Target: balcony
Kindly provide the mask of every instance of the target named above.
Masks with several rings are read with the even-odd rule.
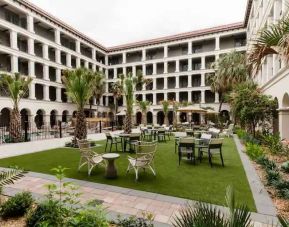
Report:
[[[164,63],[157,63],[157,72],[156,72],[159,76],[159,74],[163,74],[164,72]]]
[[[169,62],[168,63],[168,73],[172,73],[176,72],[176,62],[175,61],[171,61]]]
[[[76,41],[72,38],[62,33],[61,32],[60,39],[61,45],[71,50],[76,51]]]
[[[48,56],[50,61],[56,62],[56,53],[55,48],[49,47],[48,50]]]
[[[205,92],[205,102],[208,103],[214,103],[215,99],[215,94],[212,92],[208,90],[206,91]]]
[[[205,57],[205,68],[208,69],[212,69],[213,67],[212,68],[214,61],[215,63],[215,56],[209,56]]]
[[[0,27],[0,45],[7,46],[5,47],[10,47],[10,35],[9,31],[5,28]]]
[[[56,88],[52,86],[49,86],[49,97],[50,101],[56,101]]]
[[[164,94],[162,93],[158,93],[156,94],[157,104],[161,104],[159,103],[164,100]]]
[[[67,102],[67,97],[66,90],[67,89],[63,88],[61,90],[61,101],[65,103]]]
[[[168,89],[174,89],[176,86],[176,77],[168,77],[167,80],[168,85]]]
[[[49,80],[55,82],[56,80],[56,68],[52,67],[49,67]]]
[[[10,55],[9,55],[5,53],[1,53],[0,51],[0,71],[9,72],[11,71],[11,59]]]
[[[159,91],[160,90],[164,89],[164,78],[157,78],[156,83],[156,87]]]
[[[238,47],[241,47],[246,45],[246,34],[244,33],[240,33],[242,34],[237,34],[229,36],[225,36],[220,38],[220,49],[222,50],[226,49],[230,49]]]
[[[188,102],[188,92],[180,92],[179,95],[179,102]]]
[[[92,49],[89,47],[81,43],[80,48],[80,50],[81,54],[89,58],[92,58]]]
[[[26,37],[19,34],[18,33],[17,42],[17,46],[20,52],[21,51],[27,53],[28,51],[28,42]]]
[[[108,79],[113,79],[114,77],[114,69],[108,69]]]
[[[188,52],[188,44],[186,43],[182,43],[184,44],[173,45],[168,47],[168,57],[173,57],[177,56],[186,55]]]
[[[200,87],[201,85],[201,75],[199,74],[195,75],[192,75],[192,87]]]
[[[188,71],[188,59],[183,59],[185,60],[180,60],[179,63],[179,68],[180,72],[184,72]]]
[[[41,57],[42,59],[43,56],[43,52],[42,43],[38,42],[34,42],[34,52],[37,57]]]
[[[65,52],[61,52],[61,58],[60,56],[61,64],[65,66],[67,65],[67,57]]]
[[[164,57],[164,49],[162,48],[155,48],[151,49],[147,49],[146,52],[146,60],[161,59]]]
[[[146,67],[146,75],[152,75],[153,73],[153,64],[147,64]]]
[[[44,96],[44,90],[43,92],[44,88],[42,84],[35,84],[35,96],[37,100],[43,100]]]
[[[96,52],[96,61],[103,64],[105,63],[105,55],[97,51]]]
[[[201,68],[201,58],[195,58],[197,59],[192,59],[192,70],[200,70]]]
[[[35,63],[35,74],[36,78],[43,79],[44,78],[43,65],[39,63]]]
[[[25,14],[18,10],[8,5],[4,5],[0,7],[0,18],[11,23],[24,29],[28,28],[27,27],[27,19],[26,14]]]
[[[142,52],[140,51],[136,51],[138,52],[130,52],[126,54],[126,62],[129,63],[138,62],[142,60]]]
[[[23,58],[18,58],[18,72],[22,75],[27,75],[29,74],[28,65],[28,60]]]
[[[192,102],[195,103],[200,103],[201,101],[201,91],[192,91]]]
[[[167,94],[168,100],[172,100],[179,101],[177,100],[176,100],[176,96],[175,92],[170,92]]]
[[[117,54],[119,55],[112,55],[108,56],[108,65],[113,65],[122,64],[122,54]]]
[[[39,35],[40,36],[53,42],[55,41],[55,38],[54,29],[48,25],[39,20],[34,19],[34,28],[35,34]]]
[[[153,103],[153,94],[146,94],[146,100],[152,103]]]
[[[187,88],[188,86],[188,76],[180,76],[179,79],[179,87],[182,88]]]
[[[76,64],[77,60],[75,56],[71,56],[71,66],[72,68],[76,68],[77,66],[77,62]]]

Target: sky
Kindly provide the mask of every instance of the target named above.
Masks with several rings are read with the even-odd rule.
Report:
[[[138,41],[166,36],[188,31],[237,22],[244,21],[247,0],[30,0],[31,2],[65,22],[94,40],[107,47]]]

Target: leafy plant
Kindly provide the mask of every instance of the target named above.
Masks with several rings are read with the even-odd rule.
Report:
[[[3,218],[18,217],[22,216],[27,213],[28,210],[32,207],[33,201],[34,201],[30,192],[21,192],[23,193],[19,193],[12,197],[7,200],[1,207],[1,211],[0,213]]]
[[[277,216],[279,221],[282,227],[289,227],[289,220],[285,219],[285,217],[278,215]]]
[[[287,162],[282,163],[281,167],[282,171],[287,172],[285,173],[289,173],[289,161],[285,161]]]
[[[281,142],[281,138],[280,138],[279,134],[268,134],[263,136],[263,140],[265,145],[268,146],[269,149],[272,154],[275,154],[286,153],[286,149]]]
[[[274,170],[267,169],[269,170],[266,171],[267,175],[266,177],[268,184],[269,185],[273,185],[275,181],[276,182],[280,180],[280,175],[278,171]]]
[[[201,227],[205,226],[216,227],[248,227],[252,226],[250,218],[250,213],[247,207],[243,205],[236,205],[234,193],[233,188],[229,186],[226,191],[226,204],[229,209],[229,214],[227,218],[219,209],[212,205],[204,203],[198,202],[195,207],[189,204],[180,211],[180,216],[175,217],[173,225],[176,227]]]
[[[140,218],[135,216],[131,216],[127,218],[121,218],[119,215],[117,221],[113,222],[113,224],[115,224],[120,227],[152,227],[154,226],[152,222],[153,221],[153,217],[151,213],[147,214],[143,213],[143,217]]]
[[[252,160],[256,160],[259,157],[263,155],[263,150],[261,146],[257,144],[252,143],[248,142],[250,143],[246,143],[246,151],[248,155]]]

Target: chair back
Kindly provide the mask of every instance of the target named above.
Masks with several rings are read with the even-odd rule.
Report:
[[[105,132],[106,137],[108,140],[112,139],[112,137],[111,133],[107,132]]]
[[[185,137],[187,136],[186,132],[174,132],[174,135],[176,138]]]
[[[87,160],[88,161],[90,161],[93,157],[95,154],[90,147],[90,145],[89,141],[85,140],[80,140],[79,139],[78,144],[80,150],[81,156]]]
[[[165,134],[165,128],[158,128],[158,134]]]
[[[155,155],[157,147],[157,141],[153,141],[155,142],[140,142],[140,143],[136,145],[136,166],[146,166],[151,164],[154,160]]]
[[[139,141],[141,136],[141,133],[131,133],[129,138],[131,139],[129,140],[135,140]]]
[[[222,147],[223,141],[225,139],[221,138],[213,138],[215,139],[211,139],[209,143],[209,148],[213,149],[216,148],[220,148]]]

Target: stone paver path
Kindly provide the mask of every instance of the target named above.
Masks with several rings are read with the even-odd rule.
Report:
[[[66,181],[70,181],[80,186],[80,191],[82,194],[80,198],[82,202],[89,201],[95,199],[103,201],[103,206],[107,208],[109,216],[116,217],[116,214],[141,216],[145,212],[151,212],[154,216],[155,226],[170,226],[173,221],[175,215],[178,215],[180,208],[188,202],[195,202],[185,199],[162,195],[154,193],[146,192],[130,189],[107,185],[72,179],[66,179]],[[26,176],[18,181],[13,185],[6,186],[4,193],[11,196],[20,191],[26,190],[32,192],[34,196],[41,198],[47,191],[44,185],[57,182],[53,176],[39,173],[28,173]],[[267,215],[267,216],[260,214],[252,213],[252,218],[255,222],[255,226],[268,226],[265,224],[271,224],[276,222],[276,218]],[[227,212],[226,208],[219,206],[217,206],[225,212]]]

